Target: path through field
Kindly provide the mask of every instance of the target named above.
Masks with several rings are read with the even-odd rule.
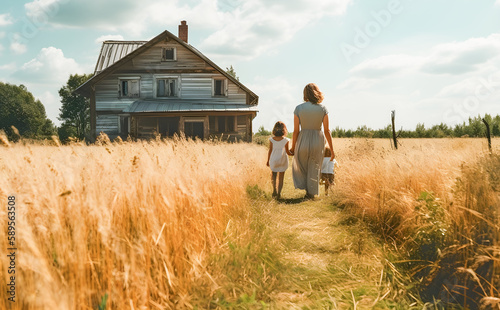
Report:
[[[283,270],[287,285],[280,291],[271,293],[272,304],[277,308],[346,309],[382,309],[388,306],[385,293],[390,293],[389,287],[383,287],[384,270],[381,246],[362,224],[352,217],[346,216],[343,211],[333,206],[332,200],[321,192],[320,197],[313,200],[303,200],[304,192],[293,188],[290,169],[286,172],[284,189],[281,201],[269,200],[257,202],[262,204],[261,217],[268,229],[271,239],[280,250],[283,264],[287,267]]]

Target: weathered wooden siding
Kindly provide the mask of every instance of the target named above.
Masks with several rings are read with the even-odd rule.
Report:
[[[247,94],[235,84],[228,80],[228,92],[227,96],[212,97],[212,79],[217,78],[225,78],[222,74],[218,73],[200,58],[176,42],[172,41],[159,43],[126,63],[113,73],[97,83],[96,88],[96,111],[121,111],[134,102],[138,98],[119,98],[119,79],[127,77],[140,77],[140,99],[151,99],[155,98],[155,80],[158,76],[165,75],[179,78],[180,94],[180,99],[206,99],[208,104],[212,101],[217,101],[222,103],[245,104]],[[162,51],[164,47],[176,47],[177,51],[177,61],[162,61]],[[183,70],[189,73],[178,73]],[[195,72],[200,70],[205,72]]]
[[[136,75],[115,73],[99,82],[96,86],[96,111],[121,111],[130,105],[139,98],[119,98],[119,79],[125,77],[140,77],[140,99],[151,99],[155,98],[153,90],[154,79],[151,74],[134,74]],[[215,101],[222,103],[241,104],[246,104],[246,93],[234,84],[229,81],[228,90],[228,96],[222,97],[212,97],[212,78],[224,77],[218,74],[183,73],[174,75],[169,74],[169,76],[180,76],[180,99],[206,99],[208,104]],[[158,98],[160,100],[170,100]]]
[[[115,136],[119,134],[119,116],[115,115],[97,115],[96,124],[96,130],[97,134],[102,131],[111,136]]]
[[[202,100],[208,104],[247,104],[247,93],[231,81],[227,80],[227,96],[213,96],[213,79],[226,79],[226,78],[199,57],[173,40],[159,43],[133,59],[125,63],[113,72],[95,84],[96,114],[96,130],[97,134],[101,131],[106,133],[112,138],[120,134],[120,113],[139,99],[154,99],[166,102],[170,100]],[[207,110],[206,112],[188,113],[151,114],[132,117],[130,121],[130,133],[142,138],[151,136],[159,130],[157,118],[173,116],[179,117],[178,131],[182,132],[184,128],[184,119],[189,116],[204,117],[204,137],[213,136],[231,140],[251,140],[251,127],[252,115],[248,114],[211,112]],[[178,98],[155,98],[156,78],[177,77],[179,89]],[[120,86],[119,82],[121,78],[140,78],[140,91],[139,98],[120,98]],[[164,47],[176,47],[176,61],[162,61],[162,51]],[[230,117],[231,126],[225,125],[231,128],[223,131],[217,129],[219,117]]]
[[[184,47],[177,43],[176,41],[171,40],[167,42],[162,42],[152,47],[137,57],[134,58],[131,64],[129,64],[127,69],[137,70],[139,68],[144,68],[150,70],[161,70],[166,68],[173,69],[183,69],[187,68],[192,69],[211,69],[211,67],[203,60]],[[163,48],[172,48],[176,48],[177,57],[177,61],[162,61],[162,52]]]

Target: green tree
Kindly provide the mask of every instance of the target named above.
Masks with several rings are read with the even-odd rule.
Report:
[[[468,134],[466,130],[466,125],[464,121],[462,124],[458,124],[454,127],[453,132],[454,137],[461,137],[467,134]]]
[[[239,77],[237,76],[235,71],[232,65],[231,64],[230,68],[227,68],[226,66],[226,73],[227,73],[233,77],[237,80],[239,81]]]
[[[483,137],[485,134],[486,130],[482,121],[482,119],[479,115],[478,117],[470,118],[469,119],[468,132],[469,136],[474,137]]]
[[[261,136],[268,136],[272,134],[270,131],[266,130],[265,130],[264,126],[260,126],[256,134],[254,135]]]
[[[63,122],[60,131],[64,135],[73,136],[82,140],[89,133],[90,127],[90,100],[81,95],[73,93],[77,88],[91,78],[93,74],[82,74],[84,75],[75,74],[70,76],[67,82],[59,91],[62,105],[60,109],[60,113],[58,119]]]
[[[372,138],[374,134],[373,135],[373,130],[369,128],[365,125],[361,126],[358,126],[354,134],[355,137]]]
[[[426,137],[426,132],[425,125],[422,123],[418,123],[416,126],[415,132],[417,137],[419,138],[423,138]]]
[[[9,138],[15,141],[18,137],[13,131],[12,126],[17,128],[21,136],[31,138],[37,138],[46,137],[55,134],[55,127],[51,120],[47,118],[45,109],[43,105],[40,101],[35,99],[32,93],[28,91],[24,85],[17,86],[0,82],[0,128],[6,132]]]
[[[491,134],[494,136],[500,136],[500,115],[497,115],[493,120],[491,128]]]
[[[387,126],[382,129],[379,129],[374,132],[374,134],[373,138],[391,138],[392,136],[392,126],[393,125],[389,124]]]

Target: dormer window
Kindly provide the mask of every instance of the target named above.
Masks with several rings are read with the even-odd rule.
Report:
[[[227,79],[219,78],[214,78],[213,81],[213,96],[227,96]]]
[[[163,48],[162,51],[162,61],[175,61],[177,60],[176,55],[176,48],[170,47],[172,48]]]

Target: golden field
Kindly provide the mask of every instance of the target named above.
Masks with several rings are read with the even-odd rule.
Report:
[[[17,145],[0,149],[0,201],[7,206],[7,196],[15,195],[17,203],[16,223],[18,252],[16,273],[17,301],[18,309],[97,309],[99,305],[107,304],[107,309],[160,309],[190,307],[190,291],[196,283],[211,283],[206,268],[206,258],[219,248],[228,220],[249,209],[245,190],[246,186],[266,182],[265,150],[257,145],[223,144],[171,140],[164,142],[142,142],[95,146],[57,146]],[[7,247],[7,237],[0,239],[2,254],[0,259],[2,279],[7,279],[8,259],[4,251]],[[0,208],[1,229],[7,233],[7,208]],[[7,302],[7,282],[2,280],[0,286],[0,301]]]
[[[345,208],[346,212],[364,220],[374,232],[382,236],[391,251],[401,258],[400,266],[419,281],[421,297],[430,301],[434,298],[459,304],[465,308],[500,309],[500,155],[500,139],[493,139],[493,156],[489,152],[486,139],[401,139],[401,145],[398,150],[393,150],[389,140],[348,139],[335,141],[337,158],[340,163],[336,176],[337,181],[334,190],[334,204]]]
[[[254,144],[238,144],[178,140],[114,143],[89,146],[80,145],[46,146],[20,143],[0,148],[0,200],[5,207],[9,196],[16,195],[16,226],[18,253],[16,271],[18,309],[102,309],[152,309],[195,308],[199,296],[211,296],[221,285],[223,268],[210,266],[210,257],[227,247],[227,235],[251,230],[252,201],[245,192],[250,185],[271,193],[270,174],[266,164],[267,148]],[[498,240],[499,181],[494,179],[500,170],[499,156],[489,156],[484,139],[402,139],[399,151],[391,149],[390,140],[333,139],[338,164],[331,203],[344,209],[344,213],[363,219],[371,229],[383,237],[389,251],[399,251],[398,256],[415,260],[417,264],[401,265],[417,277],[422,276],[422,295],[443,291],[442,276],[458,280],[446,285],[451,294],[439,293],[437,297],[451,300],[465,293],[459,290],[460,281],[469,281],[471,294],[455,302],[467,305],[483,303],[498,307],[500,301],[497,289],[499,258]],[[448,272],[439,262],[451,257],[455,260],[457,273]],[[8,257],[2,252],[0,258],[2,279],[7,279]],[[7,207],[0,208],[1,228],[7,236]],[[4,302],[8,298],[6,280],[0,283],[0,299]],[[439,250],[435,262],[421,262],[433,250]],[[494,153],[500,153],[500,139],[494,139]],[[481,274],[479,268],[491,264],[490,273]],[[6,237],[0,243],[2,251],[8,248]]]

